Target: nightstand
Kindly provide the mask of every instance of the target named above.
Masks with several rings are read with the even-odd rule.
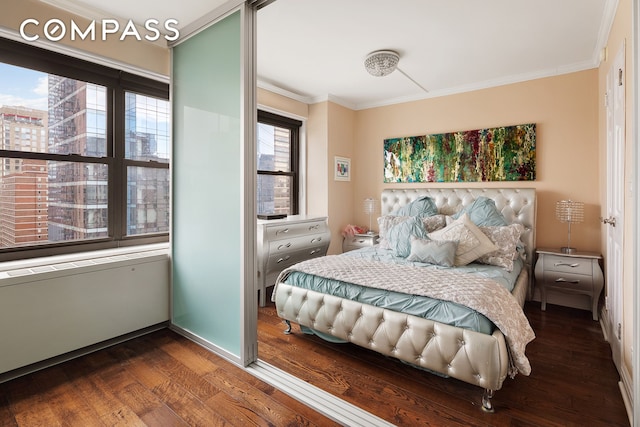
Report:
[[[366,247],[370,247],[377,244],[379,236],[377,233],[372,234],[356,234],[352,236],[345,237],[343,241],[343,245],[342,247],[344,253],[349,251]]]
[[[535,267],[536,284],[540,287],[541,303],[541,309],[546,311],[547,294],[548,290],[587,295],[591,298],[591,307],[593,320],[598,320],[598,301],[604,285],[604,279],[600,263],[602,259],[601,253],[587,252],[564,253],[559,249],[536,249],[538,258]]]

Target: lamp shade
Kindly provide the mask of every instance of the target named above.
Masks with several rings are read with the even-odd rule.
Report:
[[[563,200],[556,202],[556,219],[562,222],[571,223],[579,223],[583,222],[584,218],[584,203],[570,200]]]
[[[377,202],[375,199],[371,198],[366,198],[363,202],[363,209],[365,213],[369,215],[369,228],[368,232],[369,234],[373,234],[372,225],[372,215],[376,212],[377,208]]]
[[[375,213],[376,209],[376,200],[372,198],[365,198],[363,204],[363,208],[365,213],[367,214],[371,214]]]

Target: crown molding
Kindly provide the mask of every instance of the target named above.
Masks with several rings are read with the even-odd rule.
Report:
[[[601,52],[606,48],[611,29],[613,25],[619,2],[619,0],[607,0],[604,7],[603,14],[594,51],[592,58],[597,67],[603,59]]]
[[[458,94],[523,82],[578,72],[590,69],[597,68],[598,64],[591,60],[574,64],[568,66],[503,77],[498,79],[494,79],[438,90],[430,90],[428,94],[422,93],[403,97],[393,98],[379,102],[363,103],[359,103],[355,105],[355,110],[361,110],[398,104],[402,103]]]
[[[30,44],[51,51],[98,64],[156,80],[165,83],[170,83],[170,77],[162,74],[143,69],[139,67],[99,55],[60,43],[55,43],[42,38],[32,42],[26,42],[17,31],[0,25],[0,37],[26,44]]]

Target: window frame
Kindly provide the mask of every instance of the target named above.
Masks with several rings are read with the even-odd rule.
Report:
[[[130,92],[169,101],[169,84],[156,80],[59,53],[21,42],[0,37],[0,62],[45,73],[58,75],[106,87],[106,127],[107,153],[104,157],[8,150],[0,149],[0,157],[86,163],[106,164],[108,168],[108,237],[78,241],[48,243],[14,247],[0,248],[0,262],[4,261],[83,252],[104,249],[165,242],[169,242],[169,232],[127,236],[127,181],[126,173],[128,165],[149,168],[169,169],[169,162],[146,161],[125,159],[125,93]]]
[[[287,176],[291,177],[291,188],[290,201],[291,211],[290,216],[299,214],[300,175],[300,131],[302,127],[302,121],[263,110],[258,109],[257,114],[257,124],[261,123],[288,129],[290,130],[290,171],[275,171],[257,170],[257,175],[278,176]]]

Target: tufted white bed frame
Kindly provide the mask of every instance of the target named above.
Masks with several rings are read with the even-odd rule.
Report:
[[[274,298],[278,315],[288,323],[294,322],[439,374],[455,378],[483,388],[482,409],[489,412],[493,411],[492,399],[494,390],[499,390],[508,373],[508,352],[504,336],[498,329],[489,335],[439,323],[434,321],[292,286],[282,283],[277,283]],[[412,188],[408,189],[384,189],[381,196],[381,214],[385,215],[423,196],[431,196],[442,214],[453,214],[480,196],[485,196],[494,200],[497,207],[510,223],[522,223],[526,229],[522,239],[526,246],[526,265],[517,280],[513,294],[521,305],[532,295],[531,284],[531,265],[535,243],[536,197],[534,188]]]

